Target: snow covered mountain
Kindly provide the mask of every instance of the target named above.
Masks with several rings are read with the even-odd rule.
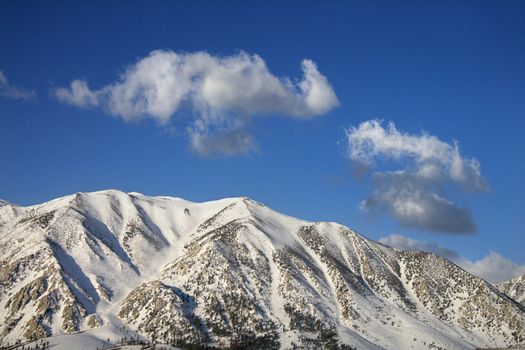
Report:
[[[502,292],[525,306],[525,275],[521,275],[514,278],[508,281],[496,284],[495,286]]]
[[[195,203],[172,197],[150,197],[140,194],[109,190],[92,193],[79,193],[34,206],[22,207],[5,202],[0,202],[0,339],[4,343],[85,331],[77,336],[105,339],[104,329],[129,328],[154,341],[180,345],[203,345],[220,347],[291,348],[302,346],[307,348],[414,349],[464,349],[525,345],[525,307],[514,300],[509,288],[498,286],[504,293],[485,281],[466,272],[448,260],[429,253],[397,250],[366,238],[346,227],[335,223],[304,221],[280,214],[249,198],[232,198],[203,203]]]

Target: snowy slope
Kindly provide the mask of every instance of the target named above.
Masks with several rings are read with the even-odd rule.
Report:
[[[525,275],[521,275],[514,278],[508,281],[496,284],[495,285],[499,290],[515,300],[525,306]]]
[[[447,260],[428,253],[399,251],[368,239],[337,223],[308,222],[286,216],[248,198],[234,198],[202,203],[195,203],[172,197],[150,197],[139,194],[109,190],[92,193],[79,193],[31,207],[19,207],[3,201],[0,207],[0,337],[4,343],[52,336],[58,347],[79,337],[79,343],[100,344],[105,340],[124,336],[131,329],[153,341],[178,345],[248,346],[278,348],[334,346],[373,349],[426,348],[463,349],[525,345],[525,308],[482,280],[469,274]]]

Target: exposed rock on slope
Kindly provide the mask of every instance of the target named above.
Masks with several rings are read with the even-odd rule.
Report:
[[[470,349],[476,347],[499,347],[525,344],[525,307],[509,298],[516,288],[499,285],[504,294],[481,279],[469,274],[447,260],[428,253],[400,251],[367,239],[348,228],[334,223],[312,223],[285,216],[247,198],[236,198],[204,203],[193,203],[176,198],[147,196],[114,190],[68,196],[26,209],[3,202],[0,206],[0,336],[4,342],[42,337],[107,326],[118,319],[150,339],[179,345],[248,346],[269,348],[318,347],[408,349]]]

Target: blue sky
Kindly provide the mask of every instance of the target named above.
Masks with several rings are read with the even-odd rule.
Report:
[[[316,3],[312,2],[176,2],[117,1],[107,2],[39,2],[15,1],[0,4],[0,69],[5,79],[0,81],[0,198],[26,206],[75,192],[114,188],[154,195],[173,195],[196,201],[243,195],[262,201],[276,210],[305,219],[339,221],[374,239],[396,234],[448,248],[475,263],[493,251],[521,266],[525,265],[525,137],[525,3],[521,1],[423,1],[404,2],[378,1]],[[250,60],[256,55],[264,60],[268,73],[280,79],[288,76],[297,93],[303,74],[302,59],[311,59],[337,97],[338,105],[326,103],[322,112],[303,105],[271,109],[244,120],[237,115],[226,125],[212,126],[222,130],[242,121],[242,135],[251,135],[249,154],[204,156],[192,149],[188,128],[196,118],[195,108],[178,108],[164,125],[154,118],[140,117],[133,121],[109,110],[102,100],[81,109],[56,95],[57,89],[68,89],[76,78],[86,82],[93,93],[122,80],[118,78],[157,49],[180,55],[206,52],[216,63],[226,57],[237,58],[246,53]],[[348,129],[376,119],[393,122],[399,134],[420,139],[423,131],[450,146],[457,140],[462,159],[480,161],[480,174],[491,189],[487,191],[464,191],[446,175],[433,184],[439,193],[458,208],[468,208],[478,230],[474,233],[449,233],[409,224],[387,210],[361,210],[359,204],[381,188],[373,182],[373,174],[396,170],[415,171],[421,167],[421,159],[404,152],[400,160],[389,153],[374,156],[372,168],[363,177],[353,177],[348,148]],[[235,102],[244,109],[251,102]]]

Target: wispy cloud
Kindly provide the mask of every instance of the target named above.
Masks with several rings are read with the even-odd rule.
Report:
[[[37,94],[33,91],[26,90],[12,85],[8,82],[7,78],[4,73],[0,70],[0,96],[11,99],[15,100],[19,100],[28,101],[34,99]]]
[[[222,155],[231,156],[246,154],[255,150],[256,148],[254,138],[248,133],[241,130],[231,130],[214,135],[205,135],[197,133],[192,136],[190,148],[203,157],[213,157]]]
[[[375,191],[360,204],[362,209],[374,211],[379,210],[387,212],[401,224],[407,227],[431,231],[451,233],[471,233],[477,230],[469,209],[456,206],[446,195],[444,189],[448,185],[454,185],[453,189],[459,191],[488,191],[488,186],[481,174],[479,162],[475,159],[464,158],[460,153],[458,143],[448,144],[428,134],[413,135],[399,131],[391,121],[385,128],[380,120],[369,120],[346,130],[348,158],[360,172],[388,162],[399,164],[400,169],[389,171],[376,171],[372,175]]]
[[[192,117],[190,124],[186,126],[191,139],[190,144],[197,153],[208,156],[214,154],[236,155],[250,152],[255,144],[252,137],[243,129],[253,116],[273,114],[298,118],[312,118],[326,113],[339,104],[334,91],[325,76],[321,74],[313,61],[304,59],[301,64],[303,75],[298,82],[273,75],[261,57],[243,52],[227,57],[213,56],[205,52],[183,53],[159,50],[140,60],[125,71],[118,81],[97,89],[91,89],[86,81],[74,80],[68,88],[57,88],[53,94],[62,102],[79,107],[98,107],[127,121],[151,118],[165,125],[183,110],[189,110]]]
[[[435,243],[427,242],[413,239],[397,234],[393,234],[382,238],[381,237],[380,242],[399,249],[406,250],[416,250],[434,253],[452,261],[467,271],[484,279],[492,283],[496,283],[506,281],[520,275],[525,274],[525,265],[519,265],[493,251],[481,259],[474,261],[468,259],[462,256],[458,253]]]

